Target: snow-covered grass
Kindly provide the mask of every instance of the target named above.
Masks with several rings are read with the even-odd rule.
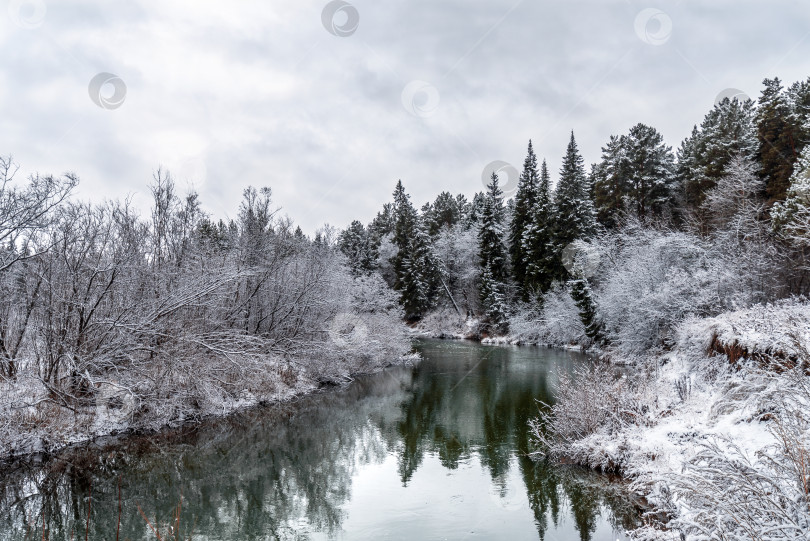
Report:
[[[686,320],[676,328],[676,346],[672,351],[637,359],[632,375],[618,376],[602,365],[574,375],[575,383],[562,378],[557,402],[534,426],[534,433],[544,451],[594,467],[620,471],[632,479],[632,487],[651,503],[650,527],[635,532],[637,539],[671,539],[674,530],[691,539],[806,539],[810,532],[810,431],[810,305],[802,299],[721,314],[712,318]]]

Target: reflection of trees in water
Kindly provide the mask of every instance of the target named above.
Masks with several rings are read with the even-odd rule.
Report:
[[[349,500],[352,475],[360,464],[382,461],[387,449],[375,426],[367,421],[372,413],[382,421],[386,412],[396,413],[396,406],[402,399],[400,388],[410,379],[410,369],[395,369],[382,377],[359,381],[347,389],[304,398],[296,403],[242,414],[237,417],[213,422],[193,431],[145,439],[131,439],[111,450],[71,453],[48,463],[45,468],[21,467],[14,473],[0,479],[0,539],[24,539],[27,531],[40,532],[28,538],[40,538],[43,512],[50,540],[78,538],[84,533],[91,479],[93,508],[90,539],[107,539],[116,530],[118,476],[122,476],[123,512],[120,539],[146,539],[148,528],[136,508],[138,503],[150,519],[165,523],[183,494],[182,521],[212,539],[302,538],[302,530],[335,532],[343,521],[342,506]]]
[[[532,460],[527,455],[530,446],[527,422],[537,414],[537,399],[551,404],[554,368],[570,365],[571,354],[547,350],[542,356],[548,364],[547,369],[536,369],[537,352],[525,349],[472,347],[447,349],[448,362],[442,363],[437,371],[418,369],[402,407],[403,413],[394,433],[382,429],[392,447],[400,441],[399,453],[400,475],[404,484],[408,483],[427,452],[435,453],[446,468],[455,469],[461,461],[475,453],[489,472],[494,484],[500,486],[507,474],[516,448],[518,466],[522,474],[540,538],[544,538],[549,528],[549,518],[556,526],[562,513],[570,512],[582,539],[589,539],[595,530],[599,516],[607,509],[609,521],[617,528],[633,526],[639,515],[621,487],[604,476],[578,468],[562,467]],[[441,352],[431,351],[431,357],[438,357]]]
[[[306,531],[338,532],[344,518],[343,507],[350,498],[351,480],[359,464],[382,462],[387,452],[396,452],[402,484],[408,484],[428,453],[437,456],[446,469],[454,469],[475,454],[497,486],[504,490],[510,467],[517,463],[541,539],[564,516],[571,516],[583,540],[590,537],[600,513],[611,509],[613,524],[636,519],[621,493],[602,476],[570,468],[561,468],[530,460],[527,421],[537,414],[536,398],[549,402],[554,367],[570,364],[571,354],[549,350],[540,355],[529,349],[492,348],[455,344],[428,345],[430,361],[416,368],[398,368],[357,382],[348,388],[214,422],[194,430],[150,438],[132,439],[102,452],[73,453],[49,462],[45,468],[22,469],[0,479],[0,539],[23,539],[27,530],[40,532],[43,515],[52,540],[82,537],[91,480],[93,499],[92,539],[107,539],[116,528],[118,476],[122,476],[123,512],[121,539],[146,539],[147,528],[136,507],[137,502],[151,519],[165,523],[183,493],[183,521],[211,539],[306,538]]]

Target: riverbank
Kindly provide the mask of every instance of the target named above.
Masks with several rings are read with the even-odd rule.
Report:
[[[546,452],[597,469],[619,472],[632,481],[631,488],[653,506],[649,525],[632,533],[637,539],[679,539],[675,531],[689,538],[749,539],[752,532],[773,531],[778,539],[804,538],[810,531],[810,500],[807,489],[810,449],[810,383],[806,374],[810,363],[810,304],[801,300],[725,313],[713,318],[685,320],[678,328],[671,351],[659,351],[634,359],[632,374],[616,378],[600,367],[579,373],[571,380],[563,380],[558,402],[534,428],[535,437],[545,444]],[[540,430],[540,423],[554,429],[552,436]]]
[[[239,370],[240,378],[229,381],[227,386],[215,388],[205,380],[217,376],[209,373],[186,373],[176,386],[163,389],[162,396],[152,396],[152,403],[137,394],[139,382],[128,381],[126,372],[115,378],[98,379],[92,393],[86,401],[69,402],[58,396],[40,379],[27,374],[12,381],[0,379],[0,463],[39,454],[52,455],[66,448],[109,436],[125,436],[138,433],[154,433],[164,429],[196,424],[208,419],[225,416],[261,405],[288,401],[314,392],[323,387],[350,381],[357,376],[376,372],[393,365],[417,362],[418,354],[409,353],[410,343],[403,328],[388,329],[391,333],[385,342],[348,335],[348,340],[338,340],[291,358],[270,355],[249,364],[249,371]],[[354,345],[359,351],[352,352]]]

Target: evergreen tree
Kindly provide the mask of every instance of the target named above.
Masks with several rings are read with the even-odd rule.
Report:
[[[428,206],[423,211],[423,216],[428,227],[428,231],[431,236],[436,236],[442,227],[450,228],[460,221],[466,200],[462,195],[460,199],[445,191],[439,194],[433,204]]]
[[[537,293],[544,293],[548,291],[553,279],[555,270],[554,229],[554,218],[550,192],[550,179],[545,159],[541,167],[536,199],[530,213],[530,221],[521,240],[526,262],[525,290]]]
[[[480,229],[478,234],[480,263],[481,267],[481,284],[480,295],[482,304],[489,320],[498,330],[505,331],[506,323],[505,284],[507,277],[507,256],[506,249],[503,243],[504,231],[503,221],[504,215],[502,196],[502,192],[499,187],[497,174],[493,173],[488,185],[480,220]]]
[[[484,211],[485,202],[486,198],[484,192],[477,192],[470,203],[466,221],[469,226],[479,224]]]
[[[341,251],[348,259],[349,265],[354,275],[368,274],[374,270],[375,264],[377,257],[369,233],[360,221],[354,220],[340,235],[338,241],[338,247]]]
[[[394,244],[398,250],[391,260],[395,277],[394,289],[400,292],[400,301],[408,319],[414,320],[420,318],[432,304],[437,281],[436,268],[430,249],[430,239],[423,222],[419,218],[400,180],[395,187],[392,211],[394,218]]]
[[[607,145],[603,148],[602,162],[595,167],[592,175],[597,209],[597,217],[601,223],[609,227],[615,227],[624,213],[629,212],[641,218],[660,216],[673,206],[676,195],[674,169],[674,157],[670,148],[665,145],[659,132],[653,128],[641,123],[631,128],[627,136],[617,137],[612,135]]]
[[[571,137],[561,169],[560,178],[555,191],[554,204],[555,227],[554,232],[554,243],[557,254],[556,274],[561,277],[568,276],[561,263],[559,255],[566,246],[575,240],[588,238],[596,232],[596,221],[595,210],[590,195],[591,191],[590,184],[584,169],[584,161],[579,152],[572,132]]]
[[[615,136],[611,135],[606,146],[602,148],[602,161],[593,167],[591,177],[594,188],[594,201],[597,211],[597,220],[603,225],[611,228],[617,226],[620,218],[627,208],[626,198],[630,190],[628,168],[627,145],[625,141],[625,136]]]
[[[771,213],[774,228],[776,232],[802,250],[810,249],[810,145],[806,145],[794,169],[794,173],[791,177],[785,200],[774,204]]]
[[[523,297],[526,297],[526,273],[528,263],[522,241],[531,221],[531,215],[538,197],[538,187],[539,179],[537,159],[530,140],[528,144],[528,150],[523,166],[514,200],[514,206],[509,233],[509,252],[514,279]]]
[[[765,87],[761,94],[757,111],[757,123],[761,169],[762,176],[766,183],[766,193],[771,200],[784,200],[791,174],[801,146],[800,135],[799,117],[795,114],[778,78],[763,80]]]
[[[724,174],[729,163],[734,156],[742,156],[748,159],[755,159],[759,146],[754,116],[754,106],[751,100],[742,101],[726,98],[713,107],[704,118],[699,128],[695,126],[690,136],[683,141],[677,155],[677,173],[682,185],[687,204],[694,209],[700,207],[707,191],[712,189]]]
[[[580,319],[585,327],[585,332],[588,337],[595,342],[600,343],[604,341],[603,323],[599,318],[597,312],[591,289],[587,279],[580,277],[569,281],[570,293],[572,298],[578,307]]]
[[[629,196],[633,210],[637,216],[644,218],[662,214],[671,207],[675,196],[674,179],[674,158],[671,147],[665,146],[662,135],[654,128],[640,123],[631,128],[626,140]]]
[[[788,98],[792,108],[793,122],[798,128],[799,135],[797,137],[799,145],[796,151],[800,153],[810,141],[810,77],[807,80],[794,83],[787,89]]]

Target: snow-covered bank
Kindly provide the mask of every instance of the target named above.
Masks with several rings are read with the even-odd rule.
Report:
[[[577,385],[563,378],[558,403],[545,414],[545,423],[554,433],[541,431],[541,423],[535,424],[535,433],[549,452],[592,467],[619,471],[633,479],[633,488],[647,499],[654,508],[652,526],[634,533],[640,539],[679,538],[674,531],[691,539],[806,539],[810,532],[810,499],[807,480],[810,476],[810,383],[807,372],[810,361],[810,302],[794,301],[721,314],[712,318],[686,320],[677,327],[676,344],[672,351],[637,359],[633,376],[610,377],[610,369],[602,366],[577,374]]]
[[[94,395],[83,404],[60,404],[54,400],[52,392],[40,379],[27,375],[12,381],[0,381],[0,461],[14,459],[37,453],[51,454],[72,445],[83,443],[105,436],[154,431],[227,415],[263,404],[287,401],[315,391],[324,385],[351,381],[353,377],[378,371],[392,365],[418,362],[418,354],[408,353],[409,343],[403,329],[387,337],[387,341],[369,340],[362,348],[352,342],[345,344],[330,344],[333,353],[328,371],[324,369],[323,350],[313,350],[308,358],[285,359],[271,356],[250,366],[253,376],[243,375],[243,379],[231,382],[229,391],[214,386],[215,375],[200,372],[197,378],[189,378],[164,392],[154,403],[147,403],[136,392],[144,383],[128,382],[126,375],[117,380],[97,381]]]

